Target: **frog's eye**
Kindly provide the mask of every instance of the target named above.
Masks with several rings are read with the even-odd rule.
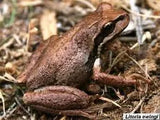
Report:
[[[107,30],[106,29],[109,31],[111,31],[115,28],[115,24],[116,24],[120,21],[122,21],[126,18],[124,17],[126,16],[122,15],[120,16],[115,20],[110,22],[109,22],[103,26],[103,29]]]
[[[115,23],[113,22],[109,22],[103,26],[100,32],[97,36],[94,41],[96,46],[98,46],[102,43],[103,43],[104,38],[106,38],[108,36],[114,31],[115,27]],[[109,36],[109,38],[110,38],[110,37]]]
[[[127,15],[123,15],[119,16],[119,17],[117,21],[120,20],[124,20],[126,16]]]
[[[108,22],[108,23],[104,25],[104,28],[111,25],[112,23],[113,22]]]
[[[107,25],[106,23],[102,29],[103,33],[107,34],[107,35],[111,33],[115,28],[115,23],[113,22],[108,22]]]

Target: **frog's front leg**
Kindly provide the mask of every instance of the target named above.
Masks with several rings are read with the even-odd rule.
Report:
[[[89,96],[84,92],[78,89],[67,86],[48,86],[36,90],[33,92],[29,92],[25,93],[23,99],[25,103],[26,104],[38,110],[49,113],[54,114],[64,115],[73,116],[83,116],[88,118],[92,118],[94,117],[85,112],[83,112],[83,109],[87,108],[89,105]]]
[[[151,83],[150,82],[149,80],[144,78],[139,75],[135,75],[126,77],[127,78],[120,76],[118,76],[110,75],[100,71],[101,69],[100,62],[100,58],[97,58],[94,65],[93,70],[93,75],[92,77],[94,80],[104,84],[113,86],[117,87],[130,86],[138,85],[139,86],[137,83],[136,79],[134,78],[139,78],[146,81],[147,83]]]

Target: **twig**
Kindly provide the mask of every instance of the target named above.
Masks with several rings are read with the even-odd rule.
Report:
[[[6,72],[4,75],[4,77],[6,77],[15,82],[16,82],[16,80],[13,76]]]
[[[25,7],[26,6],[33,6],[40,5],[44,3],[43,0],[36,0],[32,1],[20,1],[18,5],[21,6]]]
[[[0,119],[7,118],[8,118],[13,114],[16,109],[17,111],[18,106],[17,108],[15,101],[9,108],[6,112],[6,116],[4,116],[0,117]]]
[[[18,35],[14,34],[13,33],[13,37],[19,45],[23,45],[23,44],[20,40]]]
[[[140,101],[137,106],[133,109],[131,113],[135,113],[140,107],[144,101],[146,97],[148,90],[148,84],[146,84],[145,94]]]
[[[142,25],[142,21],[140,16],[136,16],[132,17],[132,18],[135,25],[136,30],[136,34],[138,41],[138,42],[141,46],[142,42],[143,44],[142,39],[143,32]],[[135,4],[136,4],[136,0],[130,0],[130,4],[131,10],[136,11],[138,13],[139,13],[139,9],[138,8]],[[132,14],[131,14],[132,16],[134,15]]]
[[[5,49],[14,43],[15,39],[14,41],[14,38],[10,38],[3,44],[2,45],[0,48],[0,50]]]
[[[142,67],[135,59],[131,57],[126,53],[125,55],[129,58],[136,64],[140,67],[139,68],[143,71],[147,78],[148,77],[151,81],[152,79],[149,75],[149,74],[145,72],[145,71]]]
[[[122,107],[117,103],[110,99],[103,97],[101,97],[98,99],[109,102],[115,105],[120,108]]]
[[[126,52],[127,51],[123,51],[117,55],[110,66],[109,65],[109,70],[111,70],[114,65],[116,65]]]
[[[131,113],[135,113],[139,108],[141,106],[145,99],[145,95],[140,101],[136,107],[131,111]]]
[[[89,1],[85,0],[75,0],[86,5],[94,11],[96,9]]]
[[[126,6],[122,5],[121,6],[122,8],[131,13],[137,16],[141,16],[142,17],[147,18],[160,19],[160,16],[150,15],[141,14],[133,11],[127,8]]]
[[[14,84],[14,81],[8,79],[2,76],[0,76],[0,80],[4,80],[9,82],[13,82]]]
[[[151,39],[151,36],[150,31],[149,33],[148,31],[144,33],[142,37],[142,44],[145,40],[150,39]],[[139,46],[138,42],[136,43],[130,48],[131,50],[137,47],[138,46]]]
[[[22,106],[22,105],[19,101],[17,97],[15,97],[15,100],[17,104],[18,104],[20,108],[30,116],[32,115]]]
[[[5,107],[5,102],[2,92],[1,88],[0,91],[0,99],[2,100],[3,110],[3,116],[7,115],[6,114]]]

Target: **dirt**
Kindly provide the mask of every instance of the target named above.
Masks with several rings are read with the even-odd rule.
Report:
[[[56,34],[60,35],[62,34],[71,28],[86,15],[93,11],[101,1],[97,2],[90,0],[86,2],[76,2],[79,0],[53,0],[55,1],[47,0],[44,3],[40,0],[32,0],[34,1],[27,0],[23,1],[19,0],[2,0],[0,3],[0,100],[0,119],[5,120],[81,120],[88,119],[83,117],[73,117],[57,115],[51,115],[34,110],[30,107],[24,104],[22,99],[23,95],[27,89],[26,89],[25,85],[16,84],[16,79],[23,70],[25,65],[32,53],[37,47],[44,37],[51,34]],[[104,48],[103,53],[101,56],[103,60],[103,71],[110,74],[128,77],[139,74],[137,80],[138,86],[126,87],[118,88],[101,84],[97,87],[99,96],[109,99],[111,101],[99,99],[92,102],[90,107],[86,111],[93,115],[97,116],[96,120],[118,120],[122,119],[123,113],[128,113],[132,112],[137,113],[160,113],[160,43],[159,20],[156,16],[160,15],[160,11],[152,6],[151,2],[154,2],[154,0],[147,3],[143,0],[134,6],[141,10],[141,14],[139,15],[135,12],[131,12],[130,7],[129,9],[130,4],[124,1],[118,2],[119,1],[114,2],[110,1],[113,6],[118,8],[122,8],[126,10],[130,10],[129,14],[132,16],[129,28],[115,40],[107,44]],[[142,37],[146,38],[143,44],[134,48],[133,47],[137,42],[136,30],[137,30],[133,24],[134,22],[133,18],[138,16],[142,16],[141,19],[143,32]],[[53,17],[53,22],[51,25],[52,29],[48,28],[47,18],[49,20],[48,14]],[[97,96],[90,94],[94,100]],[[146,79],[152,82],[149,85],[146,81]],[[122,107],[116,106],[113,102],[115,102]],[[149,14],[148,18],[144,17]],[[93,81],[91,84],[95,84]],[[46,32],[48,30],[51,32]]]

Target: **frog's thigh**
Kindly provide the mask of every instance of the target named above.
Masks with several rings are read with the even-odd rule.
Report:
[[[49,114],[52,110],[54,112],[56,110],[69,110],[78,109],[82,109],[87,107],[89,103],[89,96],[85,93],[82,91],[78,90],[78,89],[66,86],[47,86],[49,87],[44,87],[40,89],[36,90],[33,92],[28,92],[24,95],[23,99],[25,103],[35,108],[35,109],[38,108],[38,110],[41,110],[45,112],[49,112]]]

